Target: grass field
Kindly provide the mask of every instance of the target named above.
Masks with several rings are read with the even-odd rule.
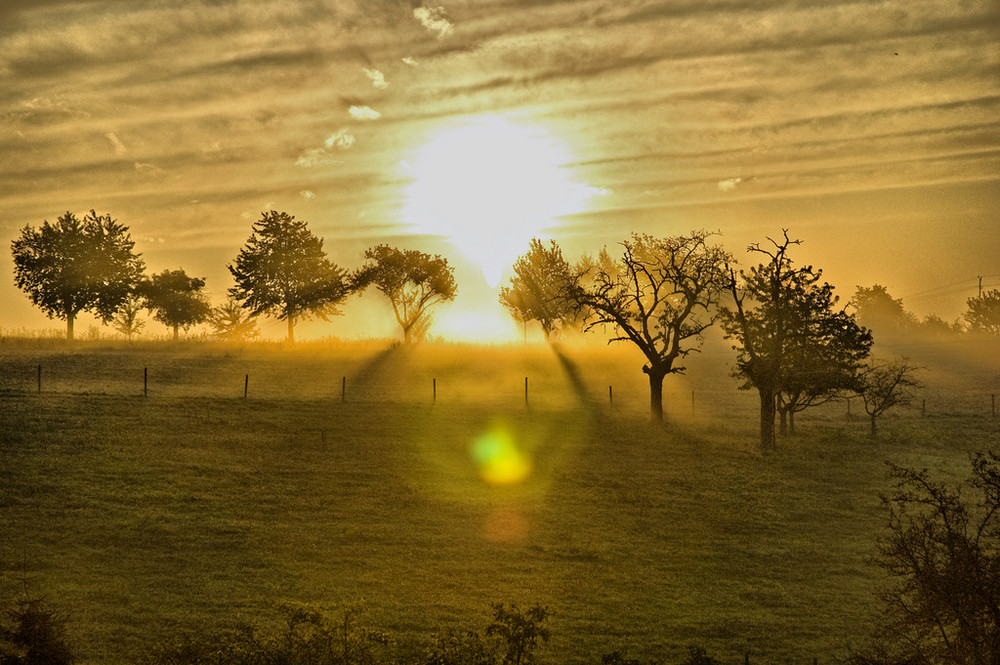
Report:
[[[666,425],[651,426],[640,361],[626,350],[581,348],[424,346],[408,351],[375,343],[232,350],[206,345],[105,345],[0,340],[0,599],[17,596],[24,581],[67,615],[70,635],[85,664],[130,663],[154,642],[271,616],[278,601],[363,604],[368,624],[416,639],[442,627],[481,628],[493,601],[549,605],[553,637],[540,656],[547,663],[596,663],[609,651],[679,661],[693,643],[726,662],[793,663],[830,662],[862,639],[877,609],[873,593],[884,577],[869,561],[886,520],[877,495],[889,486],[884,462],[930,468],[943,479],[966,477],[968,451],[1000,449],[1000,419],[990,417],[990,394],[1000,393],[1000,357],[996,345],[906,350],[925,367],[927,410],[905,409],[886,421],[879,441],[870,440],[858,404],[848,420],[843,402],[799,414],[797,435],[779,442],[779,452],[763,457],[756,449],[755,400],[727,376],[731,357],[720,343],[691,360],[688,377],[667,379]],[[485,436],[511,442],[531,464],[522,482],[498,486],[485,481],[472,451]],[[37,366],[42,365],[42,393],[37,392]]]

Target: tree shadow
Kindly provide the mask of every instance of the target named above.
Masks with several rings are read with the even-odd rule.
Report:
[[[353,394],[354,398],[370,399],[383,396],[394,376],[411,352],[411,348],[407,345],[396,342],[389,347],[379,352],[360,367],[353,377],[349,377],[346,389],[348,399]]]
[[[551,344],[550,347],[557,358],[572,388],[575,395],[581,406],[585,408],[588,412],[597,417],[601,417],[602,413],[596,400],[588,390],[580,372],[578,365],[556,344]]]

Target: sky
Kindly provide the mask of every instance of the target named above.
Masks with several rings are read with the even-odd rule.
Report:
[[[803,242],[792,258],[819,267],[845,300],[861,285],[883,284],[917,314],[958,318],[982,275],[984,288],[1000,288],[1000,7],[996,0],[572,0],[443,0],[426,3],[390,0],[241,0],[113,1],[5,0],[0,9],[0,233],[7,247],[24,226],[94,209],[127,225],[150,272],[180,268],[204,279],[215,303],[233,283],[227,270],[263,209],[281,210],[307,221],[335,263],[354,269],[366,248],[381,243],[442,254],[455,266],[460,298],[438,316],[442,334],[487,338],[506,326],[492,285],[510,276],[500,270],[536,235],[557,240],[570,261],[641,232],[661,236],[708,228],[745,264],[747,245],[788,232]],[[307,329],[313,336],[380,336],[396,334],[389,308],[373,291],[346,304],[345,316]],[[0,328],[57,328],[14,287],[10,252],[0,252]],[[262,326],[268,336],[281,337],[284,325],[271,321]]]

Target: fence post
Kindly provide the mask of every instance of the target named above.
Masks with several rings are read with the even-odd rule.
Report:
[[[144,367],[144,391],[143,393],[144,397],[148,396],[148,367]]]
[[[432,378],[432,403],[436,405],[436,378]]]
[[[37,367],[37,388],[38,394],[41,394],[42,388],[42,366],[40,363]]]
[[[248,389],[248,384],[249,374],[245,375],[244,389],[244,393],[243,397],[245,401],[247,399]]]
[[[524,380],[524,397],[525,405],[527,408],[528,404],[528,377],[526,376]]]
[[[613,407],[613,389],[612,385],[609,385],[609,405]]]

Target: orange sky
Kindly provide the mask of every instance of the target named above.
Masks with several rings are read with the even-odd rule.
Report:
[[[790,1],[686,0],[465,0],[424,5],[386,0],[107,2],[10,0],[0,7],[0,231],[7,248],[22,226],[93,208],[128,225],[150,272],[179,267],[205,279],[216,302],[231,284],[227,269],[263,208],[274,207],[308,221],[336,263],[354,268],[366,247],[383,242],[445,254],[456,266],[461,296],[451,309],[472,314],[495,298],[472,259],[459,248],[406,220],[412,181],[426,175],[409,172],[429,138],[486,114],[529,128],[559,147],[561,175],[592,193],[584,208],[559,217],[547,231],[571,259],[639,231],[662,235],[702,228],[718,229],[734,253],[785,228],[804,242],[795,257],[821,267],[845,299],[860,285],[883,283],[915,313],[958,317],[982,274],[985,288],[1000,288],[1000,7],[994,0]],[[310,328],[316,335],[395,334],[374,292],[348,304],[346,318]],[[0,328],[56,328],[14,287],[9,249],[0,259]],[[479,151],[458,153],[442,174],[484,170],[495,151],[487,141]],[[463,202],[470,227],[495,223]],[[280,338],[283,326],[267,324],[264,332]]]

